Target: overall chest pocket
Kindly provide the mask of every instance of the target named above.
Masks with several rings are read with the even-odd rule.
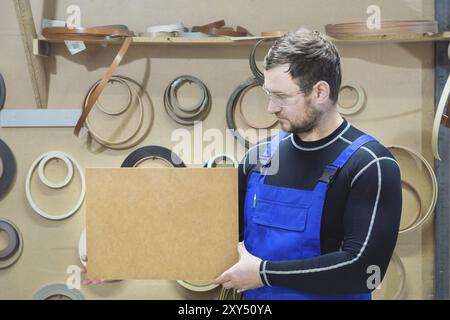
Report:
[[[284,230],[298,232],[304,232],[306,228],[309,208],[308,206],[304,206],[270,201],[259,198],[255,211],[253,222],[259,225]]]

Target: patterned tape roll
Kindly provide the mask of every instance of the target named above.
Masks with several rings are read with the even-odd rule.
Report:
[[[193,125],[197,121],[204,120],[209,113],[211,106],[211,96],[209,91],[205,84],[198,78],[191,76],[183,75],[170,82],[165,91],[164,96],[164,104],[167,114],[176,122],[183,125]],[[180,105],[177,96],[178,89],[186,82],[195,84],[200,88],[202,95],[197,104],[192,108],[187,108]]]

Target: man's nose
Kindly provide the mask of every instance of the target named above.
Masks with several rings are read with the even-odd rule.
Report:
[[[268,109],[267,109],[269,113],[274,114],[275,114],[281,111],[281,107],[277,104],[272,101],[274,100],[270,98],[269,101],[268,105]]]

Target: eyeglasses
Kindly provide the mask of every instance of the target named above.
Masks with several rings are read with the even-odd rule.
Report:
[[[272,102],[278,105],[290,105],[294,103],[294,98],[299,94],[304,92],[300,90],[300,89],[294,92],[288,93],[273,93],[263,86],[262,88],[269,98],[270,99],[272,99]]]

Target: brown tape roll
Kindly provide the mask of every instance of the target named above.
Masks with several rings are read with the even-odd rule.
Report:
[[[122,46],[102,79],[86,103],[82,113],[75,127],[74,134],[78,136],[82,127],[85,122],[87,117],[91,111],[99,97],[126,54],[131,44],[134,33],[124,26],[115,26],[116,28],[101,27],[87,28],[75,28],[71,29],[63,27],[53,27],[43,29],[43,36],[50,40],[64,40],[87,41],[107,41],[113,39],[124,39]]]
[[[404,33],[416,33],[420,34],[429,33],[434,33],[438,32],[437,21],[419,20],[406,20],[404,21],[381,21],[381,29],[369,29],[366,22],[343,23],[339,24],[329,24],[325,26],[326,34],[334,38],[344,40],[348,37],[357,36],[374,36]]]
[[[265,32],[261,32],[261,36],[270,37],[281,37],[287,34],[289,32],[283,31],[263,31]]]

